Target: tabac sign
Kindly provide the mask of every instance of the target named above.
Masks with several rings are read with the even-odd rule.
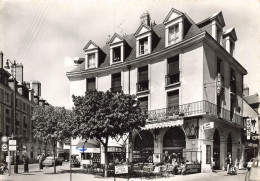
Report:
[[[217,95],[220,95],[222,91],[222,78],[220,73],[218,73],[217,76],[216,88],[217,90]]]
[[[247,132],[246,130],[247,140],[251,139],[250,138],[251,126],[251,118],[247,118],[246,121],[246,128]]]

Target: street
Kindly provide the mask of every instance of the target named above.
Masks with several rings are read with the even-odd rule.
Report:
[[[13,174],[13,167],[12,169],[12,173],[10,176],[6,175],[0,175],[0,181],[47,181],[45,180],[52,181],[70,181],[69,167],[69,163],[65,162],[62,166],[57,166],[57,174],[53,174],[53,167],[46,167],[45,166],[43,170],[39,170],[38,164],[29,164],[29,173],[23,173],[23,165],[19,165],[19,174]],[[238,175],[228,175],[225,171],[221,171],[214,173],[202,173],[190,175],[178,175],[171,177],[153,178],[149,179],[141,178],[143,179],[137,178],[131,178],[128,180],[132,181],[147,180],[170,181],[174,180],[175,181],[218,181],[218,180],[225,181],[244,181],[245,177],[246,170],[238,170]],[[92,181],[105,180],[110,181],[114,181],[113,177],[104,178],[100,176],[96,175],[80,173],[76,173],[77,171],[79,172],[80,168],[72,168],[73,171],[72,176],[72,181],[81,181],[85,180]],[[116,178],[115,181],[126,181],[126,178]]]

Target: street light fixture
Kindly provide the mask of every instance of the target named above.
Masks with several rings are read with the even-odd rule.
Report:
[[[7,65],[3,68],[10,69],[10,64],[11,64],[13,68],[12,72],[13,70],[13,76],[12,76],[14,80],[14,97],[13,104],[14,102],[13,109],[14,109],[13,114],[13,131],[12,135],[16,136],[15,135],[16,129],[16,68],[17,64],[15,60],[12,62],[11,60],[7,59],[6,64]],[[18,174],[18,167],[16,158],[17,154],[17,151],[15,151],[14,154],[14,173]]]

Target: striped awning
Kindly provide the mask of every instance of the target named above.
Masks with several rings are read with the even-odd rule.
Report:
[[[158,122],[154,123],[146,124],[144,128],[141,129],[145,130],[154,129],[163,128],[170,127],[179,126],[183,125],[183,119],[178,119],[180,120],[168,121],[162,122]]]

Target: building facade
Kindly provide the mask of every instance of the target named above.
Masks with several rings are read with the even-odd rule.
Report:
[[[248,73],[235,58],[235,43],[237,39],[235,29],[231,28],[223,32],[225,22],[221,11],[196,24],[187,14],[172,8],[160,25],[151,22],[149,13],[143,13],[140,19],[141,23],[135,33],[121,37],[116,32],[105,46],[100,47],[90,40],[84,48],[86,57],[75,59],[76,68],[67,74],[70,84],[70,95],[84,95],[86,91],[93,89],[100,91],[122,91],[128,94],[136,94],[141,106],[148,111],[148,118],[145,126],[141,132],[133,134],[133,142],[130,148],[130,162],[146,162],[151,155],[154,163],[163,162],[165,150],[170,154],[174,154],[181,158],[201,165],[203,171],[208,171],[225,168],[227,155],[231,154],[234,162],[241,164],[242,146],[241,142],[244,125],[243,117],[243,76]]]
[[[34,125],[32,119],[32,113],[34,106],[39,105],[44,106],[49,104],[41,98],[41,83],[37,81],[33,81],[32,83],[24,82],[23,77],[23,64],[16,64],[16,82],[14,82],[14,68],[12,68],[11,73],[4,69],[4,57],[2,52],[0,52],[0,126],[1,124],[0,130],[1,136],[8,136],[11,140],[12,134],[17,141],[17,150],[18,162],[22,160],[22,155],[26,154],[31,160],[36,160],[39,153],[42,149],[42,147],[33,137],[33,132],[32,132]],[[8,153],[0,150],[0,160],[4,160]],[[15,122],[14,119],[14,101],[16,105],[15,110]],[[14,97],[14,89],[16,93]]]

